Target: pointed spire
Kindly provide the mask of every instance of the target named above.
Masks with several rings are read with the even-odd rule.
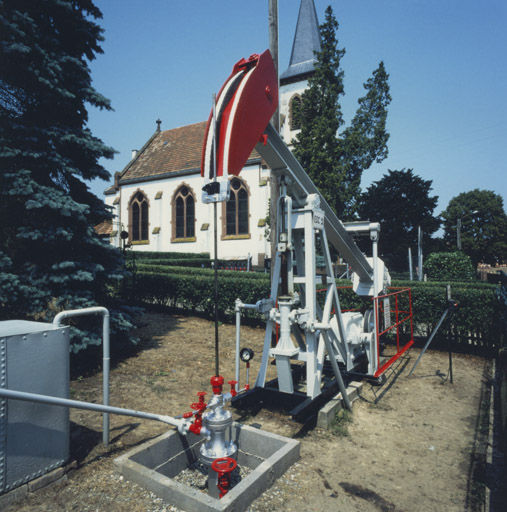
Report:
[[[321,50],[319,25],[315,7],[313,0],[301,0],[297,25],[292,50],[289,67],[280,77],[280,81],[288,81],[293,82],[295,77],[299,77],[312,72],[316,61],[315,53]]]

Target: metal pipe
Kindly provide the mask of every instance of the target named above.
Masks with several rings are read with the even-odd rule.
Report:
[[[336,356],[332,347],[332,345],[327,335],[327,333],[323,333],[323,337],[325,344],[329,357],[337,382],[339,388],[343,398],[344,403],[348,411],[352,411],[352,407],[348,396],[346,390],[345,386],[338,364],[336,360]]]
[[[214,293],[215,339],[215,375],[219,377],[219,340],[218,295],[218,230],[217,223],[218,221],[217,206],[216,200],[213,204],[214,224]],[[218,167],[217,166],[218,162],[216,153],[217,147],[216,120],[216,94],[213,94],[212,105],[213,127],[213,155],[214,177],[214,182],[218,181],[217,180]]]
[[[108,309],[100,307],[92,307],[74,310],[63,311],[57,314],[52,323],[61,328],[63,320],[72,317],[83,316],[91,314],[103,314],[103,404],[109,406],[110,361],[110,315]],[[107,449],[109,443],[109,415],[105,412],[103,418],[103,443]]]
[[[0,396],[9,399],[42,403],[51,405],[95,411],[96,412],[116,414],[126,416],[130,416],[158,421],[177,427],[180,427],[184,421],[169,416],[156,414],[104,405],[100,404],[96,404],[50,396],[5,389],[0,389]]]
[[[241,301],[238,297],[235,302],[236,322],[236,328],[235,351],[235,378],[236,382],[235,389],[237,392],[239,388],[240,372],[240,359],[239,355],[240,349],[240,339],[241,317]]]
[[[442,323],[446,317],[448,313],[448,309],[446,309],[443,313],[438,323],[432,332],[430,336],[413,367],[410,371],[408,375],[410,377],[412,373],[413,373],[419,362],[422,357],[429,346],[434,337],[438,331]]]

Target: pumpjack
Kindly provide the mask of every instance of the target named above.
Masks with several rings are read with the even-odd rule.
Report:
[[[266,375],[269,361],[275,359],[279,392],[295,394],[293,370],[295,362],[306,369],[306,400],[314,400],[322,391],[324,365],[329,361],[339,385],[343,387],[342,372],[355,372],[377,380],[389,365],[412,345],[412,339],[400,348],[399,341],[396,352],[386,364],[380,358],[380,335],[391,328],[388,287],[390,283],[389,272],[378,254],[379,224],[374,222],[362,222],[345,225],[338,218],[278,133],[269,122],[276,109],[278,100],[278,83],[274,63],[268,50],[263,53],[240,60],[221,89],[208,121],[202,156],[201,173],[205,180],[201,198],[206,204],[229,199],[229,175],[238,175],[254,147],[271,170],[271,177],[278,181],[280,193],[276,206],[276,251],[269,298],[260,299],[256,304],[243,304],[239,298],[236,302],[236,311],[246,308],[257,309],[267,320],[260,368],[254,388],[266,387]],[[367,311],[342,312],[331,259],[330,244],[353,270],[352,284],[355,294],[372,299]],[[369,235],[372,245],[372,257],[366,257],[356,244],[351,232]],[[316,275],[317,248],[324,257],[325,274]],[[318,301],[317,286],[324,288],[325,300]],[[275,346],[271,346],[274,331],[279,335]],[[411,310],[402,319],[411,321]]]

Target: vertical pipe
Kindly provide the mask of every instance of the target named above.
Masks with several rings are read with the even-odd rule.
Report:
[[[218,229],[217,224],[218,220],[217,209],[217,203],[213,202],[214,210],[214,301],[215,323],[215,376],[219,376],[219,351],[218,306]],[[217,181],[217,173],[218,171],[217,166],[216,141],[216,94],[213,94],[212,106],[213,114],[213,146],[214,168],[214,181]]]
[[[378,231],[369,233],[372,240],[372,248],[373,270],[373,281],[374,291],[373,289],[374,306],[373,310],[374,318],[375,333],[374,350],[375,354],[372,355],[372,360],[375,364],[372,363],[371,373],[374,375],[380,366],[379,332],[379,327],[378,310],[379,306],[378,295],[379,284],[378,267]]]
[[[110,316],[108,311],[103,316],[103,403],[105,406],[109,406],[109,390],[110,384],[109,380],[110,372]],[[109,413],[105,412],[103,415],[103,444],[107,449],[109,446]]]
[[[397,351],[399,351],[399,330],[400,326],[399,324],[398,305],[398,293],[396,293],[395,296],[395,309],[396,325],[397,347]]]
[[[53,320],[53,324],[59,327],[62,326],[62,321],[67,318],[92,314],[103,314],[103,397],[104,405],[109,406],[109,400],[110,348],[110,318],[109,311],[103,307],[90,307],[81,309],[64,311],[57,314]],[[109,446],[109,417],[108,413],[104,412],[103,417],[103,442],[106,448]]]
[[[453,384],[453,373],[452,358],[452,354],[451,333],[451,317],[452,316],[448,315],[447,324],[448,322],[448,341],[449,363],[449,379],[451,384]]]
[[[418,226],[418,280],[421,281],[423,280],[423,263],[422,244],[422,233],[421,226]]]
[[[279,188],[277,180],[271,168],[270,173],[270,225],[271,239],[270,248],[271,270],[271,276],[273,279],[274,271],[274,266],[276,255],[276,246],[278,241],[277,236],[277,205],[279,194]],[[270,47],[270,51],[274,62],[278,80],[278,0],[268,0],[269,43]],[[278,106],[271,120],[271,123],[276,131],[279,132],[279,109]]]
[[[240,349],[240,338],[241,316],[241,302],[239,298],[235,300],[236,323],[236,329],[235,352],[235,377],[236,383],[235,387],[237,392],[239,390],[240,372],[240,359],[239,355]]]
[[[408,250],[408,254],[409,272],[409,277],[412,282],[413,279],[413,275],[412,260],[411,249],[409,246]]]
[[[277,76],[277,83],[278,81],[278,0],[268,0],[269,18],[269,44],[270,52],[274,62]],[[279,108],[278,106],[271,120],[273,126],[278,133],[279,129]]]

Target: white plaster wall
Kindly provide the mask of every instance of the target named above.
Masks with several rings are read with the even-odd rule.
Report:
[[[288,146],[291,146],[292,141],[299,130],[290,130],[289,117],[289,106],[291,98],[296,94],[302,95],[303,91],[307,88],[308,80],[297,82],[282,86],[280,89],[280,114],[284,116],[284,121],[280,128],[280,135]]]
[[[205,204],[201,202],[201,190],[204,182],[199,173],[167,179],[150,181],[142,183],[121,185],[121,201],[115,211],[118,218],[113,221],[113,229],[121,230],[121,225],[128,231],[128,204],[133,194],[140,189],[147,197],[149,204],[149,244],[134,245],[133,249],[137,251],[186,252],[207,252],[213,257],[214,244],[213,205]],[[269,181],[263,186],[259,185],[269,177],[269,170],[263,168],[259,165],[252,165],[243,169],[239,177],[246,183],[249,190],[249,239],[222,240],[222,203],[218,204],[218,257],[222,259],[245,258],[250,254],[254,265],[261,264],[259,255],[269,256],[270,247],[264,236],[265,227],[258,227],[259,220],[266,217],[268,208],[269,188]],[[172,218],[171,199],[176,189],[184,183],[193,191],[196,200],[195,207],[195,242],[171,242],[172,228],[171,222]],[[111,205],[117,195],[106,196],[106,203]],[[155,227],[161,228],[159,234],[152,234]],[[200,230],[205,223],[209,224],[208,230]],[[162,190],[161,199],[155,199],[156,194]],[[118,236],[113,242],[117,246],[120,242]]]

